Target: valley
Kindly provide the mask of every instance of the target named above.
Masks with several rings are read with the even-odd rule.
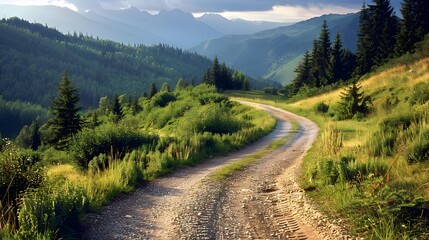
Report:
[[[214,1],[180,0],[175,1],[41,0],[36,2],[0,0],[0,73],[0,239],[20,240],[93,239],[372,239],[376,240],[429,239],[429,2],[424,0],[373,0],[369,2],[316,0],[296,1]]]

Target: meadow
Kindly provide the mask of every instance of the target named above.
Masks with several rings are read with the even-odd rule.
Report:
[[[173,92],[166,91],[157,93],[151,99],[143,97],[135,101],[129,101],[126,95],[120,96],[121,116],[116,115],[105,106],[106,99],[102,100],[99,107],[85,113],[86,127],[74,136],[67,148],[60,150],[48,144],[44,144],[36,151],[25,149],[6,139],[2,146],[0,157],[0,189],[2,197],[0,207],[0,238],[5,239],[33,239],[78,238],[82,227],[82,221],[88,212],[98,210],[121,194],[131,192],[143,183],[169,173],[186,165],[195,164],[216,155],[222,155],[242,147],[271,132],[277,122],[269,114],[231,101],[225,96],[217,93],[215,88],[204,85],[179,89]]]

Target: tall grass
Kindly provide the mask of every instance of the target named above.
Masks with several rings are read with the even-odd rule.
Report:
[[[0,234],[1,238],[28,239],[79,238],[82,217],[89,211],[96,210],[111,201],[120,194],[132,191],[141,184],[188,164],[194,164],[211,156],[223,154],[242,147],[269,133],[276,125],[275,119],[267,113],[231,102],[228,98],[217,93],[214,88],[201,86],[177,92],[161,104],[145,99],[140,101],[144,111],[136,115],[126,115],[124,120],[116,124],[109,123],[109,116],[100,116],[101,125],[86,129],[77,135],[67,151],[59,151],[45,146],[35,154],[13,148],[12,154],[0,154],[0,179],[7,179],[1,182],[0,190],[8,192],[6,183],[12,182],[14,189],[20,189],[22,194],[11,196],[18,204],[11,204],[4,198],[0,203]],[[40,184],[29,185],[22,181],[14,181],[14,174],[30,183],[39,176],[43,176]],[[155,116],[163,120],[158,124],[153,123]],[[200,119],[196,116],[205,117]]]

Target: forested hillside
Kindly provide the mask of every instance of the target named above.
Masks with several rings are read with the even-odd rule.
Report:
[[[141,96],[143,92],[149,90],[149,85],[153,82],[160,87],[165,81],[173,86],[181,77],[190,82],[200,83],[203,74],[210,65],[211,61],[194,53],[190,53],[182,50],[164,45],[160,45],[149,47],[143,45],[135,46],[129,46],[109,41],[95,39],[84,35],[64,35],[56,30],[38,24],[34,24],[15,18],[6,20],[2,19],[0,24],[0,93],[7,101],[21,100],[48,106],[56,90],[56,86],[63,72],[68,72],[70,77],[79,89],[82,106],[96,106],[101,96],[112,96],[118,93],[127,93]]]

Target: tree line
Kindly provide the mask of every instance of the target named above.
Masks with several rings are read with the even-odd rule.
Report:
[[[286,86],[284,91],[290,96],[295,95],[310,88],[318,88],[327,86],[351,79],[356,79],[363,75],[372,71],[375,67],[383,65],[393,58],[408,53],[413,53],[418,42],[422,41],[429,32],[429,2],[424,0],[404,0],[401,7],[402,19],[397,18],[391,5],[389,0],[373,0],[373,4],[363,4],[360,14],[356,55],[349,50],[342,47],[341,35],[337,32],[333,43],[331,42],[329,29],[326,20],[323,24],[319,38],[314,40],[312,50],[305,53],[301,62],[295,70],[297,76],[290,85]]]

